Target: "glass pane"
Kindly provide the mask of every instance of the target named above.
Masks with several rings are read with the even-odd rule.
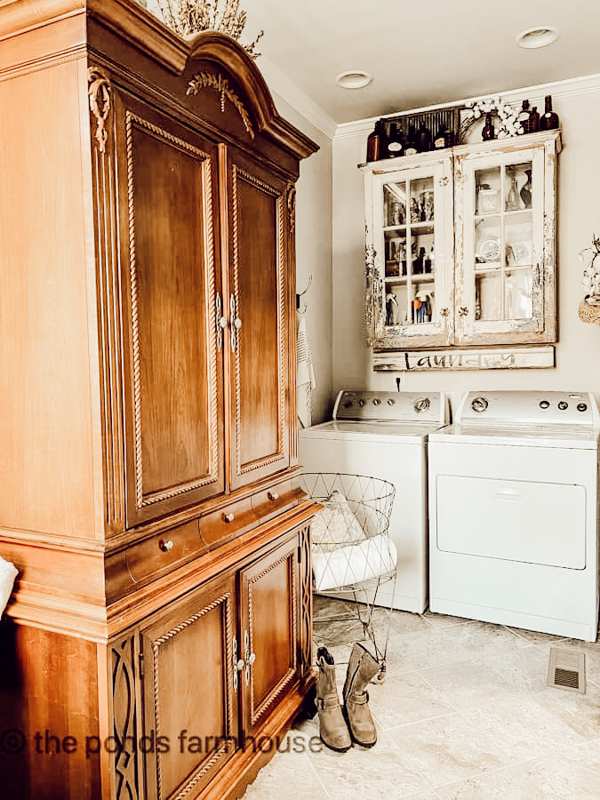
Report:
[[[501,209],[501,175],[500,166],[492,169],[478,170],[475,173],[475,190],[476,194],[475,203],[476,215],[483,215],[493,213],[498,213]]]
[[[522,270],[515,270],[506,274],[505,281],[505,319],[528,319],[533,317],[532,289],[533,279],[533,273],[532,269],[526,269]]]
[[[410,188],[410,220],[411,224],[423,222],[430,222],[434,220],[434,188],[433,177],[427,177],[427,178],[411,181]]]
[[[502,220],[500,215],[491,215],[491,216],[475,220],[475,264],[499,264],[501,260],[502,248]]]
[[[532,239],[533,229],[533,225],[531,213],[527,211],[517,215],[512,215],[507,217],[505,222],[506,264],[509,267],[533,267],[533,243]]]
[[[408,287],[406,281],[404,283],[390,282],[386,284],[386,325],[390,326],[404,323],[408,321],[409,304],[408,295]]]
[[[385,277],[398,277],[407,275],[407,256],[406,231],[386,231],[384,235],[385,245]]]
[[[407,213],[406,208],[406,185],[404,181],[385,184],[383,188],[384,208],[384,226],[388,227],[404,225],[407,221],[406,217]]]
[[[506,166],[505,171],[504,189],[505,197],[505,209],[508,213],[532,208],[533,197],[531,177],[532,173],[532,166],[531,162],[525,162]]]
[[[502,275],[500,269],[495,272],[484,272],[476,274],[476,307],[475,316],[477,320],[490,321],[503,319],[502,298]]]

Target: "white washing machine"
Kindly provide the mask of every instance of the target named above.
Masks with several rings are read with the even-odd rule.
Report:
[[[299,430],[299,460],[306,472],[345,473],[371,476],[387,480],[397,488],[390,523],[390,535],[398,551],[398,570],[393,602],[393,608],[421,613],[427,608],[427,471],[426,452],[428,435],[448,422],[448,404],[444,393],[341,391],[336,400],[332,421]],[[381,586],[377,604],[391,606],[391,584]]]
[[[497,391],[464,394],[452,426],[429,436],[430,606],[431,611],[592,641],[596,641],[598,621],[598,510],[597,506],[599,414],[594,395],[561,392]]]

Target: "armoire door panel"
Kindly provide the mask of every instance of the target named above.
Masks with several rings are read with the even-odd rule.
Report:
[[[121,221],[126,250],[125,298],[127,307],[125,361],[127,468],[127,522],[131,525],[223,492],[222,363],[216,332],[217,266],[215,262],[215,242],[219,232],[216,219],[215,147],[200,137],[147,109],[122,109],[126,157],[121,166],[121,190],[127,192],[127,217]]]
[[[146,756],[146,776],[149,800],[165,800],[172,797],[194,796],[226,762],[236,750],[239,738],[237,711],[237,698],[234,686],[233,642],[235,635],[236,603],[235,575],[211,581],[184,603],[178,603],[176,609],[162,616],[142,631],[142,652],[144,664],[144,731],[147,736],[154,734],[154,747],[148,746]]]
[[[298,586],[298,538],[294,537],[241,572],[241,619],[240,640],[246,665],[242,685],[242,712],[243,724],[246,735],[253,736],[273,708],[276,701],[296,679],[297,670],[298,612],[297,604]]]
[[[231,486],[240,486],[284,468],[289,464],[289,400],[287,392],[288,370],[288,346],[285,320],[289,301],[286,265],[286,185],[241,154],[230,151],[228,171],[229,222],[230,232],[229,271],[229,287],[231,310],[231,383],[232,411]]]

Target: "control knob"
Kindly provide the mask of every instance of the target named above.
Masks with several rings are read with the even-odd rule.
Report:
[[[566,410],[568,407],[568,403],[565,401],[560,401],[558,404],[558,408],[561,410]]]
[[[577,405],[577,410],[581,412],[585,412],[587,409],[587,404],[585,403],[581,403]]]
[[[541,409],[545,409],[549,408],[550,404],[549,401],[545,400],[541,400],[543,401],[540,401],[539,406]]]
[[[393,398],[389,398],[387,401],[387,403],[389,406],[393,406],[395,404],[395,400]]]
[[[430,406],[430,402],[429,398],[420,398],[415,402],[414,407],[415,411],[418,413],[422,411],[426,411]]]
[[[374,398],[372,402],[374,403],[372,404],[376,406],[380,405],[381,401],[379,398]]]
[[[477,397],[472,401],[471,406],[474,411],[479,413],[483,412],[487,409],[489,404],[487,400],[483,397]]]
[[[358,400],[358,404],[361,408],[362,407],[365,405],[365,400],[361,398],[361,399]]]

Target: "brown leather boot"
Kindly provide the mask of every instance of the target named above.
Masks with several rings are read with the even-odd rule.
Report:
[[[361,644],[355,643],[351,653],[343,692],[344,706],[343,710],[351,737],[354,742],[364,747],[371,747],[375,745],[377,740],[377,733],[368,704],[369,696],[366,688],[370,681],[380,670],[379,664]]]
[[[320,729],[320,738],[330,749],[340,752],[346,752],[352,745],[347,726],[343,715],[336,687],[335,664],[333,657],[325,647],[320,647],[317,652],[317,662],[319,669],[316,685],[316,704],[318,713]]]

